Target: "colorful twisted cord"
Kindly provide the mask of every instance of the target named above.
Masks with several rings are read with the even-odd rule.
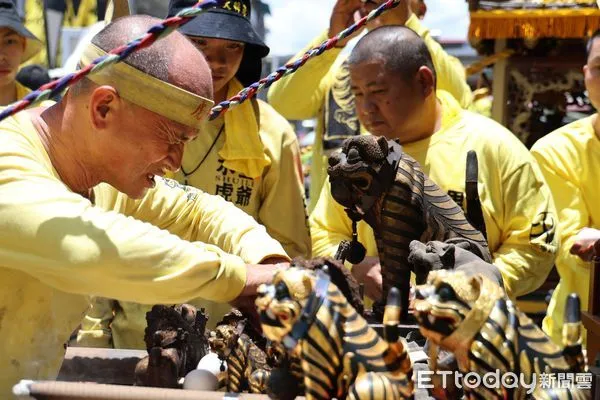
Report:
[[[212,6],[219,4],[223,0],[204,0],[197,3],[192,7],[180,11],[176,16],[166,19],[151,28],[142,36],[124,45],[110,51],[107,55],[94,60],[91,64],[76,72],[67,75],[59,80],[51,82],[30,93],[22,99],[6,107],[0,114],[0,121],[24,109],[38,104],[61,93],[65,89],[71,86],[89,74],[92,74],[112,64],[122,61],[133,52],[147,47],[156,41],[166,36]],[[337,42],[346,38],[386,11],[397,6],[401,0],[388,0],[370,13],[335,36],[325,41],[321,45],[306,52],[302,57],[279,68],[275,72],[245,88],[236,95],[212,108],[209,119],[214,119],[234,107],[253,97],[265,88],[283,77],[292,73],[305,64],[308,60],[321,54],[335,46]]]
[[[122,61],[132,53],[138,50],[148,47],[156,41],[166,36],[179,27],[190,21],[196,16],[205,11],[207,8],[218,5],[222,0],[201,0],[192,7],[181,10],[178,14],[170,18],[164,20],[160,23],[152,27],[142,36],[124,45],[110,51],[107,55],[100,57],[84,68],[74,73],[70,73],[59,80],[51,82],[42,86],[37,90],[30,93],[22,99],[6,107],[0,114],[0,121],[24,109],[38,104],[61,93],[63,90],[79,81],[88,74],[92,74],[112,64]]]
[[[296,60],[288,63],[278,69],[266,77],[250,85],[228,100],[222,102],[212,108],[209,118],[211,121],[224,113],[229,109],[247,100],[252,98],[261,91],[283,77],[292,73],[305,64],[309,59],[319,55],[335,46],[339,40],[342,40],[351,35],[370,21],[376,18],[386,11],[397,6],[401,0],[388,0],[370,13],[349,27],[342,31],[337,35],[325,41],[319,46],[307,51],[303,56]]]

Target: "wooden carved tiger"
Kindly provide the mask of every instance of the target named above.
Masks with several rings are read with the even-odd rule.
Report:
[[[534,323],[507,298],[502,288],[482,275],[477,274],[469,276],[463,271],[438,270],[430,273],[427,283],[416,288],[415,313],[421,331],[433,344],[454,353],[460,370],[464,375],[471,372],[483,376],[487,373],[515,373],[524,383],[515,388],[486,385],[475,387],[462,385],[468,399],[590,399],[591,390],[573,388],[565,389],[551,387],[545,388],[541,374],[546,373],[555,378],[561,374],[572,374],[588,372],[581,346],[581,328],[579,298],[573,294],[567,304],[567,319],[564,330],[564,349],[553,343],[538,326]],[[527,394],[533,387],[533,393]]]
[[[344,207],[352,220],[364,219],[374,230],[383,276],[383,293],[385,297],[392,286],[398,287],[403,295],[403,313],[407,312],[411,269],[416,274],[416,283],[424,283],[429,270],[413,268],[407,260],[410,242],[415,239],[422,242],[441,241],[465,244],[468,249],[487,262],[491,262],[491,256],[484,236],[468,222],[462,210],[454,201],[423,173],[418,162],[404,152],[398,143],[370,135],[364,135],[346,140],[341,153],[330,156],[328,171],[333,198]]]
[[[261,285],[256,302],[264,334],[270,340],[281,343],[300,360],[304,376],[305,392],[307,400],[336,398],[343,399],[384,399],[413,398],[412,366],[403,341],[399,340],[398,323],[400,314],[398,289],[392,289],[384,320],[386,341],[382,339],[348,303],[346,298],[336,286],[330,282],[329,275],[323,270],[314,271],[293,266],[276,274],[271,285]]]
[[[267,362],[266,355],[246,334],[242,333],[244,328],[244,324],[232,325],[228,324],[219,325],[210,333],[209,340],[209,344],[212,350],[223,360],[227,363],[227,391],[237,393],[244,391],[247,388],[250,393],[265,393],[271,369]]]

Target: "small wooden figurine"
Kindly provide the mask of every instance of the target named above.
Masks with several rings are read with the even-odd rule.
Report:
[[[222,361],[227,364],[227,391],[237,393],[247,390],[251,393],[265,393],[270,374],[271,368],[268,364],[265,352],[258,347],[248,335],[244,332],[246,320],[240,320],[235,323],[224,323],[217,326],[214,331],[210,332],[209,343],[212,351],[216,353]]]
[[[436,370],[435,362],[437,346],[454,353],[463,376],[471,372],[483,378],[486,373],[498,371],[500,375],[514,373],[520,381],[516,386],[495,385],[463,385],[467,399],[523,399],[527,398],[546,399],[590,399],[592,389],[552,387],[548,382],[543,383],[543,376],[557,378],[561,375],[583,373],[588,372],[581,346],[581,328],[579,298],[574,294],[568,299],[564,332],[564,350],[552,342],[549,337],[507,298],[503,289],[491,280],[480,274],[469,275],[464,271],[438,270],[430,273],[426,284],[418,286],[415,292],[415,315],[423,333],[433,345],[430,357],[433,361],[432,370]]]
[[[464,244],[468,249],[485,261],[492,261],[485,237],[469,223],[460,207],[444,192],[424,174],[419,164],[414,159],[404,152],[398,143],[369,135],[363,135],[346,140],[341,153],[333,155],[329,160],[328,171],[333,199],[342,205],[353,222],[363,219],[374,229],[382,269],[384,299],[392,286],[397,286],[402,294],[403,321],[407,315],[411,272],[415,273],[417,283],[424,283],[429,270],[412,268],[407,260],[410,241],[417,240],[424,242],[435,240]],[[349,255],[361,253],[350,248],[341,250]],[[350,260],[355,264],[361,260]]]
[[[259,296],[256,301],[264,334],[270,340],[281,343],[293,354],[300,359],[304,377],[305,395],[308,400],[317,399],[343,398],[354,399],[411,398],[413,394],[412,365],[403,340],[399,338],[398,326],[400,313],[399,292],[395,288],[391,290],[384,318],[386,340],[382,339],[349,304],[346,298],[332,282],[326,270],[308,270],[294,266],[275,275],[272,284],[259,287]]]

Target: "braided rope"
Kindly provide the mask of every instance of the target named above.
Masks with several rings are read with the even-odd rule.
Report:
[[[65,89],[71,86],[79,81],[87,75],[95,73],[110,65],[114,64],[123,60],[128,57],[131,53],[147,47],[166,36],[179,27],[190,21],[196,16],[205,11],[209,7],[219,5],[219,0],[201,0],[193,6],[182,10],[175,16],[168,18],[153,26],[142,36],[126,44],[112,50],[105,55],[96,59],[89,65],[83,68],[75,73],[71,73],[56,81],[50,82],[42,86],[37,90],[30,93],[20,100],[6,107],[0,114],[0,121],[24,109],[38,104],[61,93]]]
[[[283,77],[295,72],[299,68],[303,66],[309,59],[319,55],[335,46],[339,41],[344,39],[351,35],[372,20],[376,18],[386,11],[397,6],[401,0],[388,0],[370,13],[335,36],[326,40],[320,45],[308,51],[301,57],[284,65],[266,77],[250,85],[228,100],[222,102],[212,108],[209,118],[209,120],[213,120],[230,109],[257,95],[258,93]]]
[[[176,16],[164,20],[152,27],[142,36],[124,45],[112,50],[106,55],[98,58],[89,65],[74,73],[70,73],[59,80],[51,82],[30,93],[20,100],[6,107],[0,114],[0,122],[24,109],[38,104],[61,93],[65,89],[83,79],[86,75],[95,73],[108,66],[123,60],[135,51],[148,47],[156,41],[161,39],[203,12],[209,7],[217,5],[220,0],[201,0],[192,7],[181,10]],[[283,77],[293,73],[310,59],[320,55],[332,48],[340,41],[351,35],[384,12],[397,6],[401,0],[388,0],[367,15],[335,36],[325,41],[321,45],[306,52],[302,57],[279,68],[275,72],[245,88],[228,100],[222,102],[212,108],[209,119],[213,120],[230,109],[254,97],[261,91]]]

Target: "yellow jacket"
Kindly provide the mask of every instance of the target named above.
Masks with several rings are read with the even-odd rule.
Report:
[[[576,235],[582,228],[589,227],[600,229],[600,210],[595,205],[600,203],[600,194],[597,183],[597,173],[600,169],[600,141],[593,128],[593,122],[597,115],[595,115],[569,124],[551,133],[537,141],[530,151],[537,160],[551,190],[558,213],[559,229],[559,236],[561,247],[557,257],[556,264],[560,277],[560,281],[553,294],[546,317],[543,322],[543,327],[556,343],[561,343],[565,303],[568,295],[575,292],[580,296],[582,310],[588,310],[588,303],[590,272],[590,264],[569,253]]]
[[[308,62],[294,73],[287,76],[272,85],[268,92],[269,103],[288,120],[317,119],[316,133],[311,168],[311,182],[308,212],[313,210],[320,195],[322,186],[326,178],[327,159],[330,152],[339,149],[343,140],[365,131],[360,124],[356,115],[353,96],[350,90],[350,77],[345,55],[340,56],[342,50],[334,48]],[[422,37],[431,53],[438,79],[438,89],[445,90],[452,94],[466,109],[471,103],[471,91],[466,82],[465,70],[458,59],[448,55],[414,14],[408,20],[406,25]],[[293,58],[298,58],[309,49],[318,46],[326,39],[329,32],[325,31]]]
[[[553,265],[558,242],[555,236],[556,212],[549,190],[535,161],[522,143],[510,132],[492,120],[460,108],[459,104],[447,93],[441,91],[437,93],[443,108],[442,128],[429,138],[403,145],[403,149],[420,163],[425,173],[455,200],[461,206],[466,209],[465,181],[467,152],[472,149],[477,152],[479,164],[479,191],[490,250],[495,263],[501,271],[508,294],[513,298],[533,291],[543,283]],[[342,207],[330,195],[330,184],[326,182],[318,203],[310,218],[314,256],[333,256],[340,241],[351,239],[351,224]],[[368,256],[378,256],[373,230],[361,220],[358,225],[359,240],[366,246]]]
[[[32,32],[45,45],[36,56],[26,62],[25,64],[39,64],[47,66],[46,31],[44,16],[44,0],[26,0],[25,7],[25,27]],[[81,0],[76,14],[74,9],[73,0],[65,0],[67,8],[66,8],[62,27],[86,27],[92,25],[97,22],[97,0]],[[60,63],[60,58],[57,59],[58,63]],[[60,49],[57,54],[60,55]]]
[[[104,183],[94,188],[94,203],[69,190],[55,171],[27,113],[21,113],[0,123],[0,371],[0,398],[9,398],[12,386],[20,379],[53,379],[58,371],[64,352],[64,344],[80,321],[88,304],[87,295],[96,295],[143,303],[179,303],[199,296],[214,301],[227,302],[238,296],[245,284],[246,272],[243,259],[257,262],[267,255],[285,255],[283,249],[252,218],[222,199],[191,188],[185,188],[173,181],[157,178],[157,186],[139,200],[132,200]]]
[[[264,102],[257,101],[260,116],[259,134],[265,153],[271,162],[260,177],[252,179],[225,167],[218,153],[223,147],[226,135],[233,134],[226,129],[219,135],[224,122],[222,117],[208,123],[200,136],[186,145],[182,163],[183,168],[175,175],[175,179],[207,192],[219,195],[250,215],[266,228],[268,233],[282,245],[290,257],[310,257],[311,244],[306,213],[297,138],[289,123]],[[146,322],[145,316],[152,306],[104,299],[95,299],[78,335],[78,345],[135,349],[146,348],[143,339]],[[213,327],[232,307],[228,305],[211,303],[204,300],[190,301],[190,303],[206,309],[210,316],[208,328]],[[213,144],[215,144],[203,163],[198,166]],[[258,259],[244,259],[249,263],[258,263]]]

